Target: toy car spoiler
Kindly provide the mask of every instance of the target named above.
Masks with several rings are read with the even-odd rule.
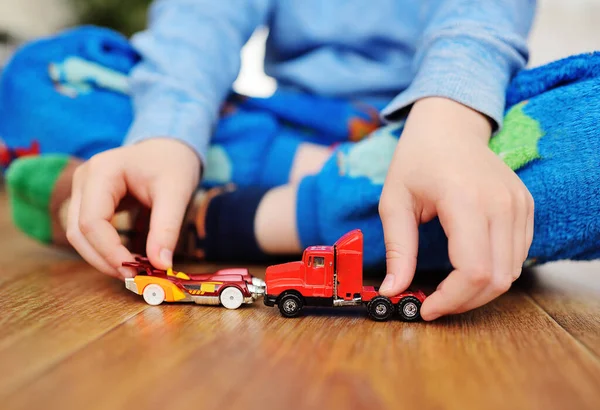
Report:
[[[166,271],[158,269],[157,269],[150,263],[149,259],[144,257],[136,256],[135,258],[135,262],[123,262],[122,266],[137,269],[145,269],[143,270],[149,269],[150,272],[166,272]]]

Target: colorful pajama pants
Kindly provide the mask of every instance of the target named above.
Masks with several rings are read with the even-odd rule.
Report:
[[[378,214],[378,204],[385,176],[403,126],[402,122],[381,126],[377,113],[387,101],[350,101],[326,98],[279,90],[273,97],[264,99],[233,95],[223,107],[222,117],[216,128],[208,155],[203,185],[209,187],[233,183],[240,187],[274,187],[286,183],[297,147],[305,141],[331,147],[332,155],[318,175],[304,177],[299,186],[296,220],[302,245],[330,244],[347,231],[360,227],[365,237],[365,265],[374,267],[384,264],[385,256],[382,227]],[[520,177],[532,194],[536,203],[534,240],[529,254],[530,262],[540,263],[562,259],[588,260],[598,258],[600,252],[600,54],[588,54],[571,57],[536,69],[519,72],[507,91],[507,108],[503,129],[490,140],[490,146]],[[62,153],[83,159],[121,144],[133,115],[127,87],[127,75],[140,59],[125,39],[108,30],[85,27],[30,44],[19,51],[3,73],[0,83],[0,135],[4,141],[0,159],[6,168],[18,156]],[[446,238],[438,220],[420,226],[419,269],[449,268]]]

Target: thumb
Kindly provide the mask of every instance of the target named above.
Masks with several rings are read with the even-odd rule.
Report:
[[[182,192],[182,189],[177,187],[171,182],[163,183],[156,187],[156,193],[152,200],[152,206],[149,231],[147,243],[147,255],[153,265],[160,269],[167,269],[172,267],[173,261],[173,254],[178,241],[181,228],[189,200],[190,195],[186,192]]]
[[[418,247],[418,220],[411,194],[404,190],[398,198],[397,194],[391,202],[386,197],[382,197],[379,208],[380,216],[382,221],[386,251],[386,276],[379,290],[383,296],[395,296],[408,288],[412,281],[416,270]]]

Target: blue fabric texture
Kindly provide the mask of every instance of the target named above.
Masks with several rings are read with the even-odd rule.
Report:
[[[109,73],[127,73],[140,59],[125,38],[111,31],[99,28],[85,27],[74,31],[69,31],[56,36],[27,44],[17,52],[4,69],[0,78],[0,136],[8,147],[13,149],[29,147],[33,141],[38,141],[41,153],[68,153],[85,160],[98,152],[120,145],[131,120],[132,110],[130,98],[122,93],[106,88],[92,87],[95,81],[94,76],[78,76],[75,82],[64,82],[68,78],[61,73],[64,62],[70,57],[79,57],[88,63],[93,75],[98,67]]]
[[[543,134],[538,143],[539,157],[516,171],[533,196],[536,202],[534,238],[529,255],[530,263],[541,263],[565,259],[580,260],[600,258],[600,59],[598,53],[575,56],[538,68],[520,72],[508,88],[507,97],[511,104],[524,102],[523,113],[538,124]],[[306,180],[300,185],[297,215],[302,245],[333,243],[339,235],[352,228],[361,228],[365,235],[365,265],[370,266],[382,265],[386,259],[382,227],[377,215],[377,205],[380,197],[384,176],[393,155],[385,149],[392,140],[397,140],[402,128],[400,123],[378,130],[366,139],[356,144],[342,144],[319,174]],[[420,242],[418,260],[418,269],[441,269],[450,268],[447,252],[447,240],[439,222],[435,220],[420,227]]]
[[[383,111],[385,118],[392,118],[419,98],[430,96],[444,96],[461,102],[489,116],[500,125],[504,106],[504,92],[512,75],[524,66],[527,58],[526,37],[531,25],[535,4],[534,0],[487,0],[484,7],[472,0],[431,0],[426,2],[405,0],[305,0],[301,1],[267,0],[158,0],[152,5],[149,29],[133,37],[133,43],[144,59],[133,72],[131,82],[135,120],[125,142],[132,143],[158,135],[168,135],[188,143],[203,158],[206,154],[212,129],[217,122],[219,105],[225,100],[239,71],[241,49],[257,26],[265,25],[270,29],[265,58],[265,71],[277,80],[279,87],[332,98],[354,99],[380,98],[392,103]],[[329,126],[336,128],[338,123],[333,120]]]
[[[513,80],[510,87],[507,91],[506,100],[506,108],[507,110],[516,104],[550,90],[570,83],[583,81],[600,77],[600,52],[595,52],[571,56],[561,60],[553,62],[539,68],[522,71]]]
[[[265,186],[278,186],[286,184],[289,180],[290,173],[297,149],[305,140],[297,136],[296,133],[290,132],[286,133],[284,129],[271,143],[268,153],[261,162],[262,171],[261,172],[261,184]]]
[[[28,44],[19,50],[3,72],[0,81],[0,134],[10,154],[0,156],[4,168],[22,152],[41,154],[64,153],[83,159],[122,144],[134,117],[129,76],[139,63],[139,56],[126,39],[111,31],[94,27],[82,27]],[[287,182],[294,155],[299,144],[303,142],[330,145],[351,139],[359,140],[380,125],[378,110],[383,105],[379,100],[367,105],[361,102],[313,96],[295,91],[279,91],[269,98],[252,98],[231,94],[221,110],[221,118],[214,130],[212,140],[205,159],[203,184],[207,187],[232,183],[242,186],[258,185],[273,186]]]

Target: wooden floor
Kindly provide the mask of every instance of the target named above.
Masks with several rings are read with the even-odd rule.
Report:
[[[127,291],[121,283],[97,273],[76,258],[38,246],[15,231],[9,222],[6,201],[1,197],[0,210],[0,409],[124,409],[128,408],[275,409],[327,408],[332,409],[600,409],[600,264],[564,264],[549,266],[528,274],[515,289],[488,306],[468,314],[431,323],[370,322],[362,309],[314,311],[312,315],[296,320],[283,320],[276,309],[267,308],[261,303],[235,311],[191,305],[147,306],[141,298]],[[261,268],[251,270],[258,275],[265,273]]]

